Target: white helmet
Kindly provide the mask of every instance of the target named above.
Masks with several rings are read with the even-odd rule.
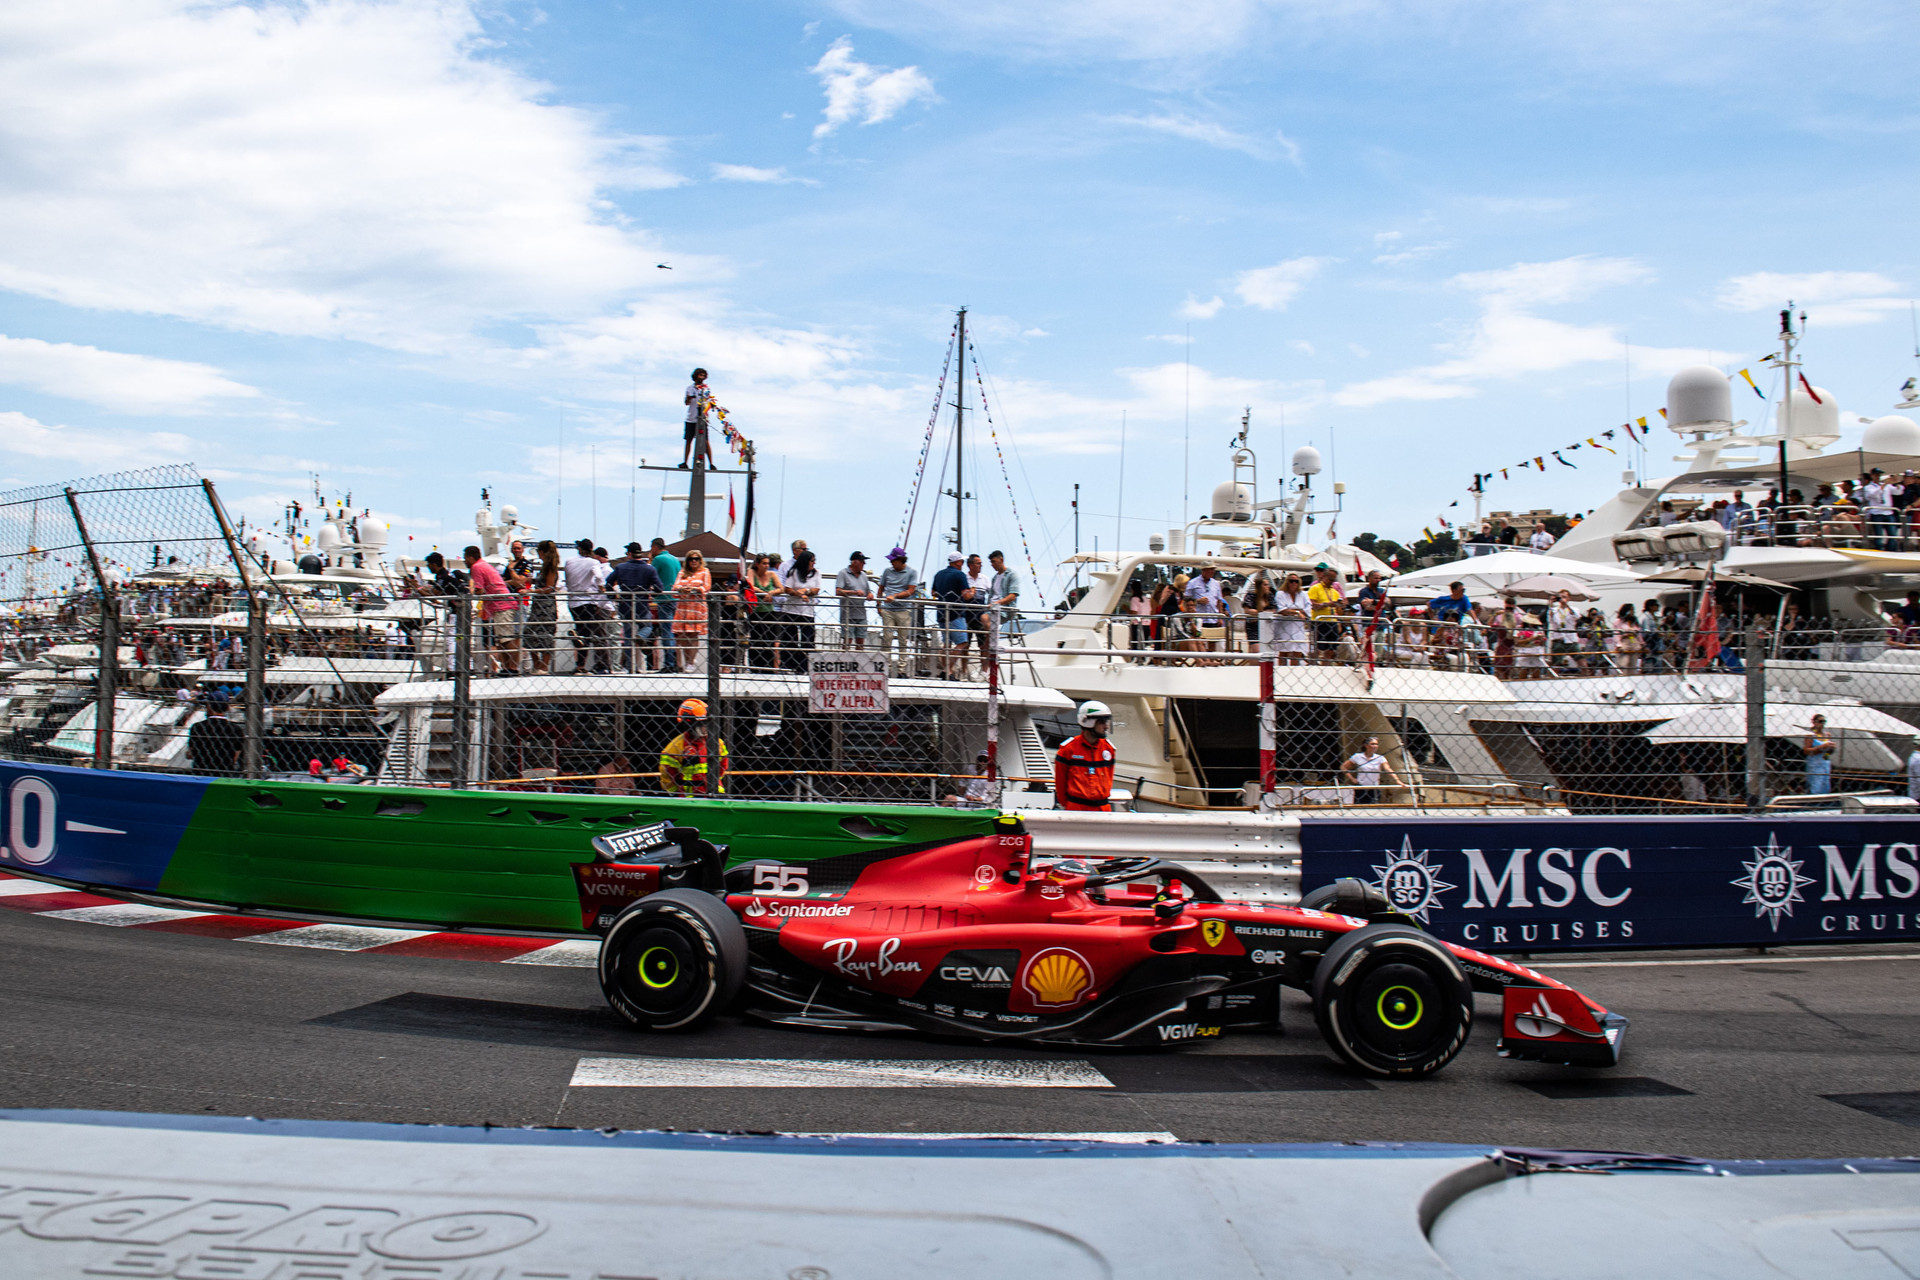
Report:
[[[1095,700],[1090,700],[1081,704],[1077,713],[1079,725],[1087,728],[1092,720],[1099,719],[1113,720],[1113,714],[1105,703]]]

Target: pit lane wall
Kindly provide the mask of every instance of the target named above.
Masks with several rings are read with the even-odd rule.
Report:
[[[1444,940],[1494,952],[1885,942],[1920,938],[1920,820],[1910,816],[1779,815],[1687,818],[1561,817],[1550,819],[1302,819],[1302,892],[1351,876],[1379,887],[1395,905]]]
[[[989,833],[994,813],[918,807],[718,801],[267,782],[196,778],[0,761],[0,869],[101,891],[154,896],[225,907],[464,928],[579,934],[583,923],[571,864],[590,860],[592,835],[664,820],[695,827],[728,850],[731,862],[760,856],[799,863],[901,843],[933,842]]]

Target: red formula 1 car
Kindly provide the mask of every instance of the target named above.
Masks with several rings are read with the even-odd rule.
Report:
[[[636,1027],[657,1032],[691,1029],[744,996],[748,1013],[784,1025],[851,1030],[902,1030],[1070,1045],[1160,1046],[1279,1026],[1283,985],[1310,992],[1319,1030],[1338,1055],[1365,1073],[1390,1077],[1424,1077],[1450,1062],[1469,1039],[1475,991],[1503,995],[1502,1057],[1603,1068],[1617,1064],[1627,1020],[1560,983],[1518,964],[1438,941],[1392,911],[1379,892],[1352,880],[1318,891],[1299,908],[1226,901],[1190,870],[1157,858],[1116,858],[1036,866],[1023,824],[1007,815],[994,835],[824,859],[800,867],[762,860],[725,869],[725,854],[691,829],[657,825],[595,838],[596,862],[576,865],[585,926],[603,934],[598,976],[610,1005]]]

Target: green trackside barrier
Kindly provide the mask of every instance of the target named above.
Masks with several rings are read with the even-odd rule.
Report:
[[[157,885],[160,895],[251,910],[279,910],[456,928],[581,932],[581,916],[571,864],[592,860],[592,836],[661,820],[692,828],[727,849],[729,864],[762,857],[800,864],[880,847],[932,843],[990,834],[996,811],[884,805],[678,799],[218,780],[208,785]]]

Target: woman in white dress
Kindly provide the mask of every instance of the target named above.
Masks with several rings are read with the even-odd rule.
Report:
[[[1297,665],[1305,662],[1307,651],[1307,622],[1311,613],[1311,605],[1298,573],[1288,573],[1285,578],[1281,590],[1275,594],[1272,627],[1263,616],[1261,631],[1263,642],[1272,634],[1271,649],[1280,665]]]

